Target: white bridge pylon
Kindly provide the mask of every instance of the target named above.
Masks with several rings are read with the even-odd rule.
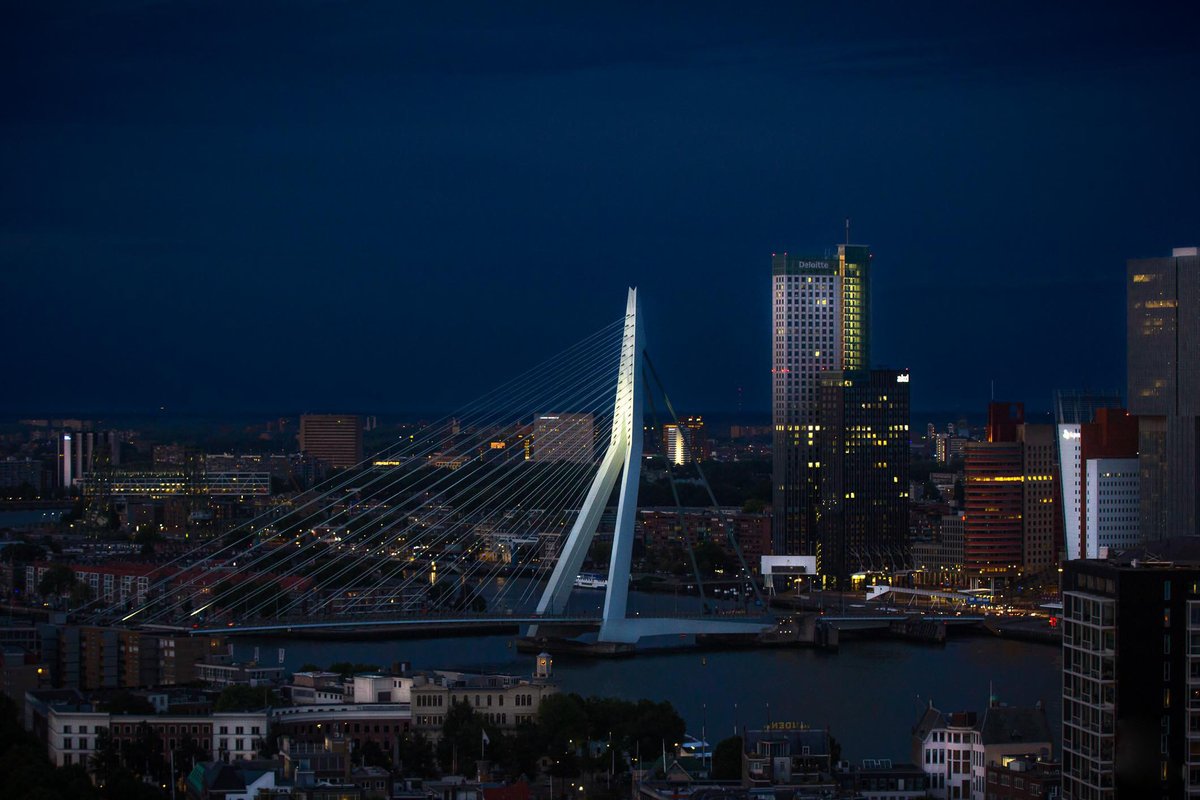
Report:
[[[634,643],[646,636],[710,633],[755,633],[772,627],[769,623],[725,620],[629,617],[626,612],[643,443],[643,363],[644,343],[636,288],[629,288],[620,360],[618,369],[612,430],[607,449],[537,607],[537,615],[561,615],[565,611],[568,599],[618,477],[621,482],[603,615],[598,640],[603,642]]]

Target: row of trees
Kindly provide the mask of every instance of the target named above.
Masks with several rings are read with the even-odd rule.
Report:
[[[102,750],[90,765],[74,765],[58,768],[49,760],[44,743],[35,736],[25,731],[18,719],[17,707],[9,697],[0,694],[0,795],[7,800],[161,800],[165,794],[160,788],[162,784],[149,785],[141,779],[149,774],[137,765],[150,762],[147,753],[137,748],[131,748],[130,759],[124,759],[115,754],[115,748]],[[88,773],[89,768],[99,774],[102,770],[104,778],[93,783]]]

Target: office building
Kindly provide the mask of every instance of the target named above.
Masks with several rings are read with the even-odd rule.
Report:
[[[299,446],[301,451],[337,469],[354,467],[363,461],[362,420],[356,415],[320,414],[307,414],[300,417]]]
[[[1067,561],[1063,569],[1063,680],[1062,727],[1063,797],[1072,800],[1119,800],[1123,798],[1179,798],[1200,796],[1200,750],[1193,745],[1200,726],[1200,710],[1191,698],[1200,696],[1200,680],[1193,643],[1200,638],[1200,553],[1193,539],[1156,541],[1151,552],[1131,552],[1112,559]]]
[[[1065,557],[1069,559],[1098,557],[1101,547],[1124,547],[1136,545],[1141,538],[1137,535],[1140,522],[1129,531],[1127,521],[1121,521],[1107,512],[1100,514],[1101,504],[1111,511],[1120,508],[1121,515],[1138,514],[1140,498],[1129,494],[1119,475],[1130,468],[1128,460],[1137,461],[1138,419],[1121,408],[1099,408],[1094,413],[1094,422],[1058,424],[1058,436]],[[1104,531],[1097,529],[1103,519]]]
[[[1140,540],[1139,467],[1137,458],[1100,458],[1086,460],[1086,480],[1084,529],[1087,546],[1084,558],[1097,558],[1112,552],[1127,550],[1137,546]]]
[[[1022,485],[1023,500],[1022,523],[1022,568],[1026,573],[1036,574],[1057,568],[1061,546],[1062,519],[1059,509],[1059,491],[1056,429],[1055,425],[1024,423],[1017,428],[1016,437],[1022,448]]]
[[[1100,409],[1120,408],[1123,404],[1119,393],[1114,391],[1085,391],[1055,390],[1054,395],[1055,422],[1060,425],[1067,424],[1081,425],[1094,421],[1097,413]]]
[[[776,554],[813,554],[817,546],[817,516],[820,503],[819,430],[819,374],[834,370],[862,371],[870,364],[869,295],[870,249],[864,245],[838,245],[837,256],[804,257],[781,253],[772,255],[773,332],[772,336],[773,482],[773,544]]]
[[[1024,468],[1023,447],[1017,440],[1017,427],[1024,424],[1023,404],[991,403],[988,412],[987,441],[968,443],[965,452],[964,475],[964,568],[977,583],[993,585],[997,581],[1015,577],[1023,560]]]
[[[532,460],[538,462],[554,462],[591,463],[595,456],[594,414],[589,413],[548,413],[538,415],[534,420],[532,451]]]
[[[1191,247],[1175,249],[1170,257],[1129,260],[1127,267],[1127,371],[1129,412],[1139,417],[1140,531],[1145,542],[1186,535],[1200,535],[1200,293],[1200,250]]]
[[[25,487],[29,487],[34,493],[39,494],[43,491],[44,485],[43,477],[44,467],[42,461],[37,459],[8,457],[0,460],[0,488],[11,489]]]
[[[819,444],[815,457],[820,463],[820,497],[817,550],[818,571],[848,587],[851,573],[902,570],[907,564],[906,542],[909,524],[909,373],[890,369],[863,371],[831,371],[821,374],[819,389]]]
[[[1025,423],[1023,405],[1019,403],[992,402],[988,410],[987,441],[968,443],[966,450],[964,469],[964,568],[974,585],[995,587],[1025,574],[1044,573],[1057,568],[1061,547],[1063,519],[1058,509],[1060,501],[1057,429],[1054,425]]]

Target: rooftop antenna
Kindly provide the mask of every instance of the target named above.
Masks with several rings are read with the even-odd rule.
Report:
[[[846,216],[845,221],[845,244],[848,245],[850,244],[850,218]]]

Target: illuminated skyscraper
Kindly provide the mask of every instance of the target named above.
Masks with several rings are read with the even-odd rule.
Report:
[[[772,255],[773,347],[773,544],[776,554],[815,554],[820,497],[819,392],[820,373],[835,370],[863,370],[869,366],[869,285],[871,254],[867,245],[838,245],[836,256],[804,257],[784,253]]]
[[[663,425],[663,452],[672,464],[681,465],[704,460],[711,456],[702,416],[688,416],[680,419],[678,423],[667,423]]]

